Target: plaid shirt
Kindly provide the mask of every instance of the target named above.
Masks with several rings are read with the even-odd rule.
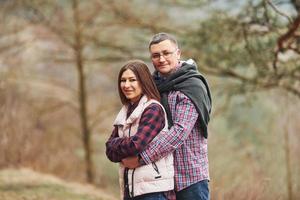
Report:
[[[115,127],[110,137],[106,143],[106,154],[109,159],[113,162],[121,162],[122,159],[128,157],[138,155],[140,153],[145,149],[146,145],[150,143],[155,136],[164,128],[165,123],[164,112],[159,104],[152,103],[146,108],[142,114],[137,132],[133,136],[120,138],[118,134],[118,129],[119,128]],[[127,117],[128,117],[138,104],[137,103],[129,107]]]
[[[174,124],[168,132],[168,133],[158,135],[154,141],[150,143],[144,151],[140,155],[144,162],[148,164],[157,160],[167,155],[168,153],[173,152],[174,157],[175,177],[175,190],[179,191],[193,184],[205,179],[209,180],[208,159],[207,139],[204,138],[200,132],[200,127],[198,119],[198,113],[194,105],[189,98],[179,91],[171,91],[168,96],[168,101],[172,115],[172,117]]]

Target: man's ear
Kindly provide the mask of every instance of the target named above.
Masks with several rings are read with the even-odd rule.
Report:
[[[181,51],[182,50],[178,49],[176,55],[177,53],[178,60],[180,60],[181,55]]]

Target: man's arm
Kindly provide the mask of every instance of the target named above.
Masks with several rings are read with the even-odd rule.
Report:
[[[117,157],[115,160],[119,160],[116,162],[120,162],[124,158],[137,155],[142,152],[145,148],[153,139],[163,129],[165,122],[164,113],[161,107],[157,104],[152,104],[146,108],[142,114],[138,129],[135,135],[128,137],[121,137],[123,138],[117,137],[111,138],[106,144],[106,148],[109,153]]]
[[[154,162],[169,154],[174,152],[177,148],[181,146],[188,137],[192,130],[198,118],[198,113],[194,105],[189,98],[179,91],[176,99],[177,103],[175,109],[177,110],[173,113],[173,125],[169,131],[163,134],[159,134],[147,147],[140,155],[143,161],[147,164]]]

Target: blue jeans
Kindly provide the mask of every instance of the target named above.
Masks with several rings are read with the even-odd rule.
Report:
[[[156,193],[151,193],[138,196],[131,198],[125,198],[125,200],[167,200],[164,194],[164,192],[158,192]]]
[[[209,200],[210,198],[209,189],[208,180],[203,180],[188,187],[180,191],[176,192],[176,200]]]

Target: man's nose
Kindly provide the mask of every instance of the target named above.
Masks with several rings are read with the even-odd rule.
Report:
[[[159,60],[161,62],[162,62],[166,60],[164,56],[161,54],[160,53]]]

